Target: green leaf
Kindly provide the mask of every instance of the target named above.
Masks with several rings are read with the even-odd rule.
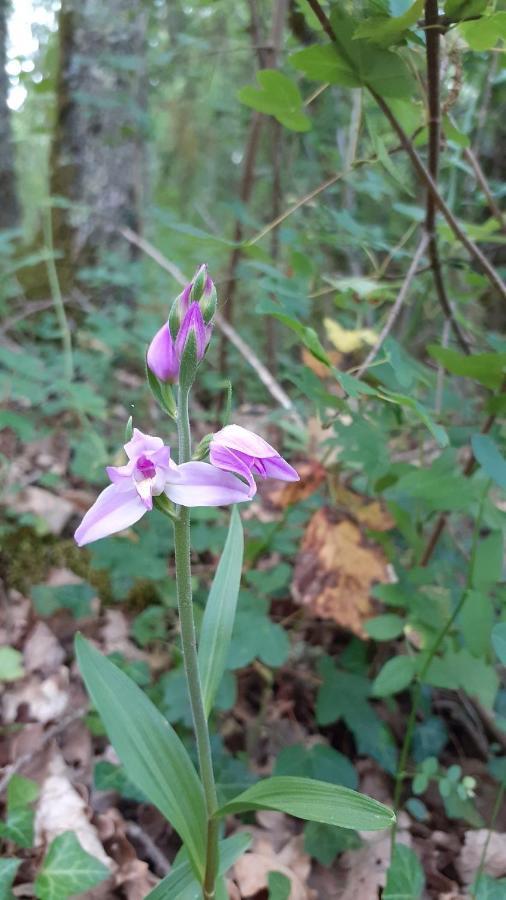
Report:
[[[0,647],[0,681],[14,681],[24,676],[23,660],[23,656],[21,652],[9,646]]]
[[[476,550],[473,568],[472,578],[473,586],[479,589],[493,586],[501,579],[503,563],[503,535],[501,531],[494,531],[485,538],[479,540]]]
[[[323,744],[317,744],[311,748],[307,748],[300,745],[292,745],[283,749],[277,757],[273,773],[276,776],[294,775],[303,776],[344,786],[355,790],[358,785],[358,776],[352,764],[348,758],[331,747]]]
[[[170,383],[161,382],[153,372],[149,368],[146,361],[145,369],[148,385],[154,398],[163,411],[169,415],[173,419],[177,419],[177,409],[172,389]]]
[[[387,47],[399,42],[410,28],[415,25],[423,10],[423,0],[416,0],[402,15],[393,17],[376,16],[366,19],[360,23],[354,34],[354,40],[358,38],[364,38],[383,47]]]
[[[202,890],[201,886],[196,880],[190,865],[185,858],[173,865],[170,872],[147,896],[146,900],[200,900]],[[219,847],[219,874],[224,875],[236,861],[247,850],[251,843],[251,836],[246,833],[238,833],[220,842]]]
[[[444,366],[452,374],[473,379],[492,389],[500,388],[506,368],[506,353],[482,353],[469,356],[448,348],[441,347],[436,345],[429,345],[427,349],[430,355]]]
[[[15,774],[9,780],[7,791],[7,804],[9,811],[21,807],[25,807],[36,800],[39,794],[39,788],[36,782],[31,779]]]
[[[388,870],[386,885],[382,896],[383,900],[419,900],[424,890],[425,880],[422,867],[414,851],[402,844],[397,844]]]
[[[489,0],[446,0],[444,7],[445,15],[454,20],[458,20],[465,17],[478,16],[484,12],[488,4]]]
[[[42,616],[49,616],[61,609],[68,609],[76,619],[83,618],[91,615],[91,600],[96,596],[97,590],[85,582],[74,584],[68,584],[57,586],[42,584],[31,586],[31,598],[37,612]]]
[[[372,45],[369,40],[359,39],[353,40],[357,22],[340,7],[335,6],[331,16],[331,21],[336,41],[330,45],[307,48],[292,55],[289,60],[297,68],[305,73],[307,78],[350,87],[371,86],[380,96],[398,98],[413,96],[414,88],[412,76],[399,55]]]
[[[449,650],[441,657],[436,657],[431,663],[425,678],[427,684],[452,690],[463,689],[469,696],[476,696],[485,707],[489,709],[493,707],[499,684],[498,677],[493,667],[487,664],[484,660],[474,657],[465,647],[457,651]]]
[[[290,644],[286,630],[279,624],[271,621],[268,611],[268,602],[262,598],[254,597],[247,592],[241,591],[233,633],[226,664],[229,669],[242,668],[250,663],[253,659],[258,658],[268,666],[277,667],[284,663],[290,651]]]
[[[499,11],[490,16],[484,17],[477,21],[461,22],[458,27],[458,30],[471,49],[479,52],[488,50],[494,48],[500,39],[506,40],[506,12]]]
[[[471,444],[473,452],[475,458],[486,473],[499,487],[506,489],[506,460],[500,451],[493,439],[487,434],[474,434],[471,439]]]
[[[78,896],[97,885],[111,874],[108,868],[101,861],[84,851],[73,832],[65,832],[54,839],[49,847],[42,866],[35,880],[35,895],[42,900],[67,900],[74,896]]]
[[[390,827],[395,820],[395,814],[382,804],[347,788],[311,779],[286,776],[279,776],[266,779],[254,785],[216,811],[216,816],[222,817],[229,814],[235,814],[251,810],[271,809],[280,811],[308,821],[315,821],[356,830],[376,830]]]
[[[404,620],[399,616],[395,614],[384,614],[367,620],[364,624],[364,628],[368,635],[375,640],[380,641],[391,640],[399,636],[403,633],[404,625]]]
[[[386,697],[397,693],[407,688],[413,680],[416,668],[415,662],[411,657],[405,656],[399,656],[388,660],[384,665],[373,682],[372,689],[372,695],[376,697]]]
[[[225,670],[234,623],[241,577],[244,547],[243,529],[237,507],[233,506],[226,543],[215,574],[206,605],[200,635],[198,656],[205,711],[208,716]]]
[[[21,862],[22,861],[14,858],[4,858],[0,860],[0,900],[13,900],[14,896],[11,889],[13,883],[16,876],[17,870]]]
[[[459,618],[462,635],[467,647],[474,656],[486,658],[489,650],[491,634],[494,618],[494,611],[492,601],[486,593],[470,590]]]
[[[269,900],[288,900],[291,892],[291,883],[289,877],[278,871],[271,871],[268,876],[268,882]]]
[[[357,849],[362,845],[360,838],[354,831],[324,824],[317,822],[307,822],[304,828],[304,850],[324,866],[330,866],[338,853],[348,850]]]
[[[273,69],[264,69],[257,72],[258,87],[247,86],[238,91],[237,97],[244,104],[262,113],[274,116],[280,123],[291,130],[302,132],[308,131],[311,127],[311,122],[303,110],[303,101],[298,87],[285,74]]]
[[[492,630],[491,639],[494,650],[501,664],[506,665],[506,622],[502,622],[495,625]]]
[[[206,814],[202,787],[194,767],[182,743],[176,733],[138,686],[81,636],[76,635],[76,654],[79,667],[89,693],[103,721],[112,744],[124,766],[128,778],[133,781],[170,822],[183,840],[196,871],[202,875],[205,856],[206,834]]]
[[[496,879],[482,872],[481,875],[475,884],[472,889],[472,895],[475,900],[503,900],[506,896],[506,878]]]

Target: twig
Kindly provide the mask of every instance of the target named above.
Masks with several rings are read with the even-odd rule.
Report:
[[[476,156],[470,147],[464,148],[464,156],[473,168],[477,181],[481,188],[487,200],[488,205],[492,214],[500,224],[503,230],[506,231],[506,219],[497,204],[488,184],[486,177]]]
[[[428,235],[424,232],[397,296],[391,308],[384,326],[381,331],[377,341],[370,351],[366,358],[357,371],[356,377],[360,379],[376,357],[380,349],[391,330],[397,318],[408,293],[410,287],[417,270],[420,260],[424,253],[428,242]]]
[[[414,169],[420,180],[432,194],[439,209],[453,232],[460,242],[479,265],[491,283],[498,291],[501,297],[506,300],[506,286],[495,269],[489,262],[478,247],[461,227],[450,209],[442,197],[432,176],[423,163],[415,147],[398,120],[382,96],[379,95],[371,84],[366,84],[367,88],[386,117],[400,140],[402,146],[409,157]],[[310,6],[333,43],[336,43],[336,37],[331,24],[318,0],[307,0]]]
[[[439,166],[439,152],[441,135],[440,94],[440,31],[438,27],[438,0],[426,0],[425,5],[427,80],[428,90],[428,124],[429,134],[428,171],[437,185]],[[437,297],[446,317],[451,324],[460,345],[465,353],[471,352],[468,343],[456,319],[447,294],[441,268],[436,230],[436,201],[433,193],[428,188],[426,200],[426,212],[425,227],[429,238],[428,249]]]
[[[170,871],[171,865],[165,854],[161,851],[149,835],[135,822],[128,820],[126,823],[126,832],[135,841],[142,846],[143,851],[152,863],[155,873],[162,878]]]
[[[71,711],[58,722],[47,730],[33,748],[20,756],[10,765],[5,767],[3,776],[0,781],[0,796],[6,788],[11,777],[28,763],[54,738],[68,727],[72,723],[83,716],[88,711],[88,704]]]
[[[231,325],[218,312],[215,317],[216,325],[236,348],[257,375],[269,392],[279,404],[283,408],[289,412],[297,426],[304,430],[304,423],[284,390],[271,373]],[[185,285],[188,280],[177,266],[171,262],[147,240],[139,236],[129,228],[124,228],[119,231],[126,240],[134,244],[166,271],[181,285]]]

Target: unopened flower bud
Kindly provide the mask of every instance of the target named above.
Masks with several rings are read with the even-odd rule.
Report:
[[[177,383],[179,372],[179,359],[168,323],[164,324],[155,335],[148,348],[146,361],[149,368],[161,383]]]

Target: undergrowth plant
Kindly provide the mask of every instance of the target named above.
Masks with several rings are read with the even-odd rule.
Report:
[[[151,391],[177,431],[178,463],[172,459],[171,451],[161,438],[147,435],[127,424],[126,465],[107,468],[111,484],[101,493],[76,530],[76,542],[81,546],[127,528],[155,506],[173,525],[180,635],[198,757],[198,773],[180,738],[135,682],[81,636],[76,637],[76,655],[86,686],[129,777],[160,810],[180,836],[183,845],[168,876],[148,895],[154,900],[185,897],[227,897],[223,875],[250,844],[245,833],[223,838],[225,816],[260,809],[278,810],[306,820],[356,830],[374,830],[390,827],[396,818],[387,807],[348,788],[305,777],[278,775],[260,781],[220,806],[218,802],[208,726],[208,721],[225,668],[235,615],[242,568],[243,534],[237,503],[250,501],[257,490],[254,475],[296,481],[299,475],[261,436],[231,423],[201,441],[193,455],[190,422],[191,390],[211,339],[217,293],[204,265],[174,302],[168,318],[151,341],[146,358],[147,379]],[[227,539],[208,598],[197,645],[192,596],[190,507],[233,505]]]

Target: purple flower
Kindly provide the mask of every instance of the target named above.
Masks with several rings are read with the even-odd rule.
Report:
[[[299,476],[293,467],[288,464],[273,447],[268,444],[262,437],[240,426],[232,424],[225,427],[213,435],[210,445],[210,460],[213,465],[220,469],[237,473],[247,480],[250,487],[250,497],[255,493],[256,487],[253,476],[255,474],[265,478],[271,477],[286,481],[299,481]]]
[[[170,331],[168,323],[165,323],[155,335],[150,344],[147,353],[147,364],[149,368],[161,382],[177,383],[179,372],[179,358]]]
[[[201,309],[197,302],[193,302],[189,307],[182,321],[175,343],[176,352],[180,363],[189,337],[192,332],[195,338],[197,358],[199,362],[203,359],[211,336],[212,327],[205,325]]]
[[[136,523],[153,505],[153,498],[163,493],[175,503],[189,507],[200,506],[220,506],[250,500],[250,490],[244,483],[232,475],[214,468],[207,463],[191,462],[178,466],[170,458],[170,448],[164,445],[161,438],[144,434],[138,429],[134,429],[133,436],[124,446],[129,462],[122,466],[106,468],[112,483],[103,490],[82,521],[75,533],[75,541],[81,546],[123,530]]]

